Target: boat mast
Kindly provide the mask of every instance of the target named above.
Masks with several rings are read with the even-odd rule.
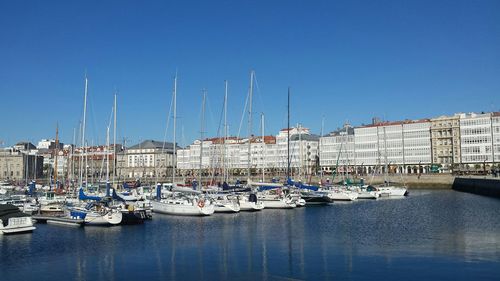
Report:
[[[262,139],[262,157],[261,162],[262,160],[262,182],[265,182],[265,170],[266,164],[265,157],[266,157],[265,153],[265,149],[266,145],[265,142],[264,119],[264,113],[261,113],[261,121]]]
[[[114,98],[114,116],[113,143],[113,184],[116,184],[116,170],[117,172],[116,166],[117,162],[116,157],[116,137],[117,117],[117,94],[115,91]]]
[[[225,82],[225,86],[224,105],[224,130],[223,151],[222,163],[223,169],[223,182],[227,181],[228,173],[227,175],[227,170],[226,166],[227,166],[226,160],[227,154],[227,149],[226,144],[228,135],[227,124],[227,101],[228,87],[228,83],[226,79]]]
[[[203,139],[204,123],[205,105],[206,95],[206,91],[207,90],[203,89],[203,96],[202,105],[200,131],[200,153],[199,172],[199,181],[200,189],[201,191],[202,183],[202,175],[203,165],[202,167],[203,161]]]
[[[297,126],[299,135],[299,160],[299,178],[302,182],[303,172],[303,161],[302,157],[303,152],[302,141],[302,128],[300,122]]]
[[[252,69],[250,77],[249,103],[248,118],[248,155],[247,172],[248,178],[247,182],[249,183],[250,182],[251,174],[251,149],[252,129],[252,104],[253,88],[254,72]]]
[[[384,162],[385,160],[384,169],[384,182],[387,183],[388,164],[387,159],[388,161],[387,154],[387,149],[386,132],[386,128],[384,125],[383,129],[384,137]]]
[[[82,187],[83,185],[83,156],[86,155],[85,150],[85,136],[86,116],[87,99],[88,91],[88,80],[86,74],[85,75],[84,102],[83,119],[82,132],[82,136],[81,141],[82,149],[81,153],[84,153],[81,155],[80,162],[80,171],[79,186]]]
[[[106,148],[105,152],[106,156],[106,183],[109,183],[109,164],[110,160],[109,149],[110,143],[109,139],[110,131],[110,126],[107,126],[106,143]]]
[[[172,184],[173,186],[175,182],[176,170],[176,142],[176,120],[177,116],[176,111],[176,107],[177,87],[177,72],[174,79],[173,105],[173,145],[172,166]],[[166,161],[166,156],[165,159]]]
[[[58,149],[59,145],[58,132],[58,123],[56,126],[56,131],[55,148],[55,153],[54,155],[55,159],[54,168],[54,179],[56,190],[58,187],[57,179],[58,173],[57,175],[58,163]]]
[[[321,129],[321,137],[319,143],[319,147],[317,155],[318,157],[318,161],[320,162],[321,159],[319,157],[320,157],[320,153],[322,148],[322,142],[324,131],[324,115],[322,116]],[[324,182],[323,181],[323,169],[321,167],[320,163],[318,163],[318,164],[320,168],[320,183]]]
[[[290,87],[288,87],[288,93],[287,112],[287,179],[291,178],[290,177]]]

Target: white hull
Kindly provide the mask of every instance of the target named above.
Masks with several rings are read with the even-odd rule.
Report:
[[[352,201],[356,200],[358,196],[357,193],[353,193],[344,191],[329,191],[328,193],[328,197],[333,200],[336,201]]]
[[[375,191],[362,191],[358,192],[358,199],[376,199],[381,196],[380,195],[379,192]]]
[[[291,209],[296,207],[296,204],[291,202],[287,202],[286,200],[280,199],[260,199],[260,201],[264,203],[265,208],[278,209]]]
[[[121,223],[122,219],[122,213],[118,211],[111,211],[103,215],[99,213],[90,211],[86,215],[85,220],[85,224],[88,225],[104,226],[109,225],[117,225]]]
[[[12,234],[19,233],[30,232],[36,229],[33,225],[32,219],[29,217],[14,217],[16,218],[12,218],[8,219],[8,223],[7,226],[3,226],[3,222],[0,218],[0,234]]]
[[[407,194],[407,190],[406,188],[394,187],[390,186],[388,187],[379,187],[378,189],[381,194],[381,196],[405,196],[406,192]]]
[[[262,201],[254,202],[244,201],[240,201],[240,211],[259,211],[265,208],[265,207]]]
[[[152,204],[153,212],[157,213],[173,215],[197,216],[207,216],[213,214],[215,210],[212,204],[201,207],[197,205],[187,204],[177,204],[168,202],[160,201],[152,201],[151,204]]]
[[[240,212],[241,209],[239,204],[227,203],[225,204],[221,203],[216,203],[214,207],[214,212],[219,213],[235,213]]]

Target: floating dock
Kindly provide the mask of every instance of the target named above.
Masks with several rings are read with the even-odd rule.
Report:
[[[85,220],[77,218],[78,219],[76,219],[65,217],[46,216],[40,215],[34,215],[31,217],[37,221],[37,222],[41,223],[45,223],[63,225],[79,226],[83,226]]]

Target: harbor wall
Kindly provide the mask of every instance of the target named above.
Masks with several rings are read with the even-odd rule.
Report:
[[[500,179],[474,178],[466,178],[458,177],[454,179],[453,185],[453,189],[458,191],[471,193],[481,195],[500,198]]]

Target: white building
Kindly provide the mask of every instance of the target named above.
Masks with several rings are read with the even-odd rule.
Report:
[[[472,113],[461,114],[460,119],[461,151],[461,160],[463,164],[484,163],[492,163],[495,155],[495,152],[493,148],[493,138],[498,134],[494,132],[498,127],[498,116],[492,116],[499,114],[485,113],[480,114]],[[492,120],[496,122],[494,127]]]
[[[246,175],[249,166],[253,174],[257,174],[262,171],[276,173],[280,172],[284,175],[287,167],[288,129],[282,129],[276,137],[272,136],[264,136],[264,142],[261,136],[256,136],[251,139],[251,150],[250,165],[248,163],[249,158],[248,151],[248,139],[240,139],[233,137],[227,138],[224,146],[224,138],[217,138],[207,139],[203,141],[203,148],[202,169],[206,169],[205,173],[215,174],[216,175],[221,173],[223,168],[229,169],[231,174]],[[315,164],[318,153],[318,143],[319,137],[310,134],[309,129],[300,127],[290,129],[290,161],[295,173],[304,175],[312,172]],[[195,140],[192,144],[185,148],[178,151],[178,168],[183,175],[197,175],[200,167],[200,140]]]
[[[493,112],[492,115],[492,126],[493,146],[493,158],[495,163],[500,163],[500,112]]]
[[[332,172],[338,164],[340,172],[344,166],[350,167],[356,163],[355,145],[354,136],[354,128],[346,124],[343,129],[333,132],[326,136],[321,137],[319,141],[320,159],[320,165],[323,171]]]
[[[332,171],[336,165],[339,172],[346,168],[350,173],[355,172],[367,174],[374,172],[383,172],[387,163],[390,173],[424,173],[429,171],[432,160],[431,149],[430,126],[430,121],[426,119],[422,120],[409,120],[394,122],[379,122],[369,125],[355,128],[351,134],[344,129],[321,138],[321,144],[320,163],[324,171]]]

